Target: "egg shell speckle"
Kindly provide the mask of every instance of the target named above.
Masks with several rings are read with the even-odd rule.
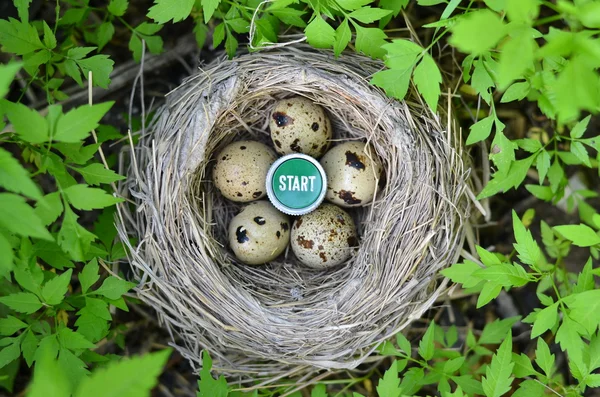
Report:
[[[327,151],[332,135],[332,130],[329,118],[322,107],[303,97],[294,97],[279,101],[273,109],[269,122],[272,140],[276,151],[282,155],[294,153],[303,153],[316,158],[320,157]]]
[[[240,213],[235,216],[230,223],[228,232],[229,236],[229,244],[235,255],[239,260],[247,264],[254,265],[263,264],[271,261],[278,257],[288,246],[290,238],[290,220],[288,216],[280,212],[270,203],[266,201],[258,201],[249,204],[242,209]]]
[[[320,162],[326,172],[328,184],[326,196],[326,200],[343,207],[353,207],[364,206],[373,200],[382,169],[381,162],[372,148],[361,142],[346,142],[336,146],[326,153]]]
[[[215,185],[224,197],[235,202],[248,202],[260,199],[266,196],[265,182],[269,167],[276,159],[276,155],[272,149],[262,143],[254,141],[238,141],[227,146],[218,154],[216,163],[213,170],[213,180]]]
[[[338,265],[347,260],[352,255],[353,247],[358,245],[357,233],[353,219],[346,211],[332,204],[324,204],[314,211],[297,218],[292,227],[291,236],[291,247],[298,260],[303,264],[312,268],[323,269]]]

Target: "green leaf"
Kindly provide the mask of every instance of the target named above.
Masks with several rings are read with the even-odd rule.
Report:
[[[86,305],[85,307],[87,312],[94,315],[107,321],[111,321],[112,317],[108,309],[108,303],[103,300],[95,298],[86,297],[85,300]]]
[[[107,320],[93,314],[88,308],[85,307],[77,313],[80,315],[74,325],[78,327],[76,331],[84,335],[89,340],[93,342],[97,342],[104,338],[108,333],[109,329]]]
[[[58,305],[63,301],[64,297],[68,290],[69,285],[71,280],[72,270],[70,269],[65,272],[59,276],[54,278],[46,283],[42,289],[42,296],[45,302],[50,305]]]
[[[75,143],[89,136],[90,132],[98,126],[100,120],[108,111],[114,103],[113,101],[90,106],[84,105],[70,111],[58,119],[54,140],[58,141]]]
[[[576,139],[581,138],[584,134],[587,129],[589,123],[591,118],[591,115],[589,115],[580,121],[571,129],[570,133],[570,137]]]
[[[528,32],[524,32],[516,36],[510,38],[504,43],[500,56],[498,76],[498,86],[502,89],[506,87],[516,79],[522,78],[524,73],[529,69],[533,69],[533,64],[536,45],[535,41]]]
[[[10,315],[5,318],[0,319],[0,335],[4,336],[8,336],[12,335],[16,332],[27,327],[27,324],[13,316]]]
[[[592,167],[590,160],[589,155],[584,145],[580,142],[576,141],[572,141],[570,150],[572,154],[573,154],[584,164],[588,167]]]
[[[44,41],[44,43],[47,49],[54,49],[57,45],[57,41],[55,36],[53,32],[45,21],[43,21]]]
[[[482,289],[478,298],[477,302],[476,307],[479,308],[485,305],[497,297],[500,293],[502,289],[502,285],[492,282],[488,281]]]
[[[555,226],[554,229],[555,230],[562,235],[567,239],[573,242],[574,245],[581,247],[588,247],[600,244],[600,237],[593,229],[588,226],[583,224],[577,225],[571,225]]]
[[[80,225],[77,221],[78,216],[66,205],[63,221],[58,236],[58,243],[65,252],[69,254],[72,259],[76,261],[85,261],[85,255],[88,251],[91,243],[96,237]]]
[[[317,15],[307,26],[304,31],[306,37],[309,44],[317,48],[328,48],[332,47],[335,41],[335,31],[321,16]]]
[[[505,103],[515,101],[519,101],[525,98],[529,93],[531,89],[530,83],[526,81],[527,82],[517,82],[508,87],[502,97],[500,101],[501,103]]]
[[[202,351],[202,369],[199,374],[201,379],[198,382],[199,390],[198,397],[227,397],[229,394],[229,390],[227,382],[222,375],[218,379],[214,379],[211,374],[212,361],[207,351]]]
[[[107,10],[112,14],[119,17],[124,15],[127,9],[128,5],[128,0],[111,0],[109,4],[108,5]]]
[[[237,33],[241,34],[250,32],[249,31],[249,23],[246,19],[240,18],[233,18],[235,19],[230,19],[225,21],[225,23]],[[287,10],[289,9],[285,9],[283,10]]]
[[[29,18],[29,10],[30,4],[33,0],[13,0],[13,3],[18,12],[19,19],[24,22],[28,22]]]
[[[419,344],[418,353],[423,359],[427,361],[432,359],[434,354],[435,349],[434,344],[434,326],[435,326],[433,322],[431,322],[427,330],[423,336]]]
[[[374,22],[390,14],[393,11],[377,8],[373,8],[366,6],[368,7],[363,7],[356,10],[352,12],[348,15],[349,17],[357,20],[365,24],[369,24]]]
[[[488,138],[491,133],[491,130],[495,119],[491,115],[487,117],[480,120],[476,123],[471,126],[469,135],[465,144],[470,145],[479,142]]]
[[[525,184],[526,189],[533,195],[538,198],[545,201],[550,201],[554,198],[555,194],[552,192],[551,188],[547,186],[543,186],[527,184],[526,186]]]
[[[473,276],[480,279],[493,282],[507,288],[515,286],[519,287],[524,285],[533,280],[527,273],[522,266],[515,264],[504,263],[502,264],[493,266],[482,269],[480,269],[473,273]]]
[[[123,201],[123,200],[110,195],[103,190],[98,188],[91,188],[84,184],[77,184],[79,185],[74,185],[64,190],[64,193],[67,197],[70,203],[76,208],[82,210],[89,210],[102,208],[110,206]]]
[[[440,86],[442,79],[441,74],[437,65],[431,56],[427,53],[425,53],[421,61],[415,69],[414,72],[413,78],[418,90],[427,103],[432,112],[437,113],[437,106],[441,91]]]
[[[355,24],[354,26],[357,34],[355,42],[356,51],[363,53],[368,56],[375,59],[382,59],[386,53],[382,46],[386,44],[387,35],[380,29],[376,28],[365,28]]]
[[[201,0],[202,7],[204,14],[204,21],[207,25],[214,13],[220,3],[220,0]]]
[[[2,47],[2,51],[16,54],[17,55],[23,55],[34,51],[43,49],[45,47],[40,40],[38,33],[35,27],[26,22],[21,22],[10,17],[8,20],[0,19],[0,44]]]
[[[506,0],[484,0],[484,3],[491,9],[497,12],[501,12],[504,10],[505,6]]]
[[[163,27],[163,25],[145,22],[143,22],[135,28],[135,31],[139,33],[144,36],[150,36],[155,34],[159,32]]]
[[[143,46],[142,42],[139,36],[134,34],[132,34],[129,41],[128,46],[129,50],[132,52],[133,58],[136,62],[140,62],[142,56]]]
[[[600,18],[599,16],[600,8],[599,4],[593,1],[588,2],[582,1],[576,1],[575,3],[577,6],[577,15],[583,25],[589,28],[600,28]]]
[[[4,304],[10,308],[18,312],[28,314],[34,313],[42,307],[42,304],[39,300],[35,294],[29,293],[20,292],[6,296],[0,298],[0,303]]]
[[[0,65],[0,99],[7,95],[10,89],[10,86],[19,70],[21,69],[23,63],[17,62],[13,62],[4,65]]]
[[[417,4],[420,6],[431,6],[439,4],[444,3],[447,1],[445,0],[417,0]]]
[[[546,386],[545,388],[544,384],[536,380],[527,379],[520,383],[519,388],[511,397],[524,397],[541,396],[545,396]]]
[[[458,19],[458,21],[451,29],[452,35],[449,41],[454,46],[464,53],[482,54],[495,46],[498,42],[505,34],[505,26],[498,15],[489,10],[486,9],[468,13]]]
[[[234,57],[235,54],[238,47],[238,42],[236,38],[232,35],[230,31],[227,31],[227,36],[226,40],[225,45],[226,52],[230,59]]]
[[[536,372],[532,365],[531,359],[523,353],[519,355],[512,353],[512,360],[514,363],[513,374],[518,378],[524,378],[535,374]]]
[[[0,187],[2,187],[9,191],[19,193],[34,199],[40,199],[42,195],[40,190],[36,184],[31,180],[29,174],[9,152],[1,148],[0,149]]]
[[[403,391],[400,387],[400,380],[398,374],[397,363],[398,362],[394,361],[384,374],[383,378],[379,380],[379,382],[376,388],[378,395],[382,396],[391,397],[399,397]]]
[[[99,274],[99,267],[96,257],[93,260],[86,264],[82,271],[78,275],[82,290],[82,293],[85,294],[93,284],[97,282],[100,277]]]
[[[70,351],[61,347],[59,354],[58,363],[60,366],[66,373],[71,385],[71,389],[77,388],[81,381],[87,377],[90,373],[87,369],[86,364],[78,357]]]
[[[540,183],[543,183],[551,165],[551,160],[550,156],[547,151],[543,150],[537,157],[536,162],[536,167],[538,171]]]
[[[518,254],[518,258],[524,263],[536,267],[545,262],[543,255],[539,246],[532,236],[530,231],[527,230],[514,210],[512,211],[513,229],[516,242],[514,246]]]
[[[595,289],[595,284],[593,275],[592,270],[592,258],[590,257],[584,266],[584,267],[578,276],[577,283],[573,289],[573,293],[579,293]]]
[[[311,397],[328,397],[325,384],[316,384],[314,388],[312,389],[311,393]]]
[[[273,10],[269,12],[273,15],[286,24],[289,25],[301,28],[305,28],[306,24],[302,18],[302,16],[307,12],[290,8],[282,8],[284,9]],[[244,33],[248,32],[249,28],[249,22],[244,20],[245,24],[243,31],[235,31],[238,33]]]
[[[424,52],[425,50],[417,44],[411,41],[403,39],[397,39],[388,44],[383,45],[383,49],[387,51],[387,54],[385,58],[385,64],[391,69],[398,69],[400,70],[411,69],[415,66],[418,56]]]
[[[483,389],[480,382],[474,379],[472,375],[465,375],[461,376],[454,376],[450,378],[467,393],[471,395],[475,394],[482,395],[484,394]]]
[[[128,291],[136,286],[136,284],[112,276],[107,277],[103,283],[94,293],[97,294],[102,295],[110,299],[115,300],[119,298]]]
[[[171,21],[172,19],[173,23],[181,21],[187,18],[190,14],[195,0],[155,0],[155,5],[150,8],[147,16],[152,19],[161,24]]]
[[[155,387],[165,364],[171,353],[170,349],[154,353],[150,353],[140,357],[126,358],[120,361],[109,363],[106,367],[96,370],[90,377],[83,379],[81,383],[74,394],[75,397],[119,397],[123,396],[134,397],[143,397],[148,396],[151,390]]]
[[[536,357],[535,361],[538,365],[544,372],[549,379],[552,375],[554,362],[555,362],[555,356],[549,352],[550,350],[543,338],[537,338],[537,342]]]
[[[520,316],[516,316],[500,320],[499,319],[487,324],[484,328],[478,342],[481,344],[499,344],[506,338],[510,331],[512,326],[522,318]]]
[[[18,342],[14,342],[0,351],[0,369],[6,366],[19,357],[21,352],[20,349],[20,345]]]
[[[115,31],[114,25],[109,21],[100,24],[98,28],[98,49],[101,50],[111,41],[114,35]]]
[[[595,290],[586,291],[569,296],[569,300],[568,304],[571,309],[569,316],[580,324],[584,326],[589,335],[593,334],[600,323],[600,289],[593,289]]]
[[[449,360],[445,363],[443,368],[443,372],[447,374],[451,374],[457,371],[461,368],[464,363],[466,358],[464,357],[459,357]]]
[[[0,277],[6,276],[9,272],[13,270],[14,266],[13,259],[14,259],[13,250],[11,245],[7,238],[0,231]]]
[[[567,351],[571,360],[581,362],[582,358],[582,351],[586,346],[579,335],[585,333],[585,329],[578,323],[574,321],[568,316],[564,316],[562,323],[556,332],[555,341],[560,344],[562,350]]]
[[[68,328],[62,328],[58,333],[58,339],[61,346],[65,348],[73,350],[86,349],[94,349],[95,345],[86,339],[83,335],[72,330]]]
[[[531,25],[532,21],[533,21],[538,17],[540,4],[540,0],[506,0],[506,12],[508,17],[510,21],[514,22],[523,23]]]
[[[566,64],[564,68],[558,77],[554,86],[557,112],[559,121],[564,122],[570,121],[577,118],[581,110],[595,111],[600,101],[600,94],[590,82],[597,80],[597,76],[592,66],[582,55],[574,55]],[[569,95],[569,97],[564,97],[564,95]]]
[[[343,50],[346,48],[352,37],[350,28],[348,23],[348,19],[346,17],[341,24],[337,28],[335,33],[334,52],[336,57],[340,56]]]
[[[14,272],[14,277],[18,284],[24,289],[28,291],[32,292],[38,296],[40,295],[41,291],[40,285],[43,280],[43,274],[39,268],[37,273],[35,277],[26,263],[22,262],[15,267]]]
[[[213,47],[215,47],[219,46],[221,42],[225,39],[225,26],[222,22],[215,27],[215,28],[213,32]]]
[[[58,219],[58,218],[62,213],[64,208],[63,207],[61,198],[59,192],[53,192],[41,198],[36,204],[34,211],[37,217],[41,220],[44,225],[49,225]]]
[[[88,58],[75,61],[81,69],[86,78],[91,70],[93,75],[92,80],[94,86],[98,86],[107,89],[110,82],[110,75],[113,69],[114,61],[106,55],[95,55],[95,56]]]
[[[594,334],[590,340],[589,349],[589,371],[593,371],[600,368],[600,337],[598,334]]]
[[[30,368],[33,363],[37,351],[39,342],[37,338],[31,330],[27,330],[21,342],[21,348],[23,357]]]
[[[15,131],[23,141],[34,144],[46,142],[49,138],[48,133],[48,125],[45,119],[35,109],[31,109],[24,105],[19,103],[3,102],[7,117],[12,124]]]
[[[512,335],[510,331],[497,351],[493,356],[491,363],[486,369],[486,376],[482,378],[482,386],[486,396],[489,397],[499,397],[510,390],[513,378],[511,375],[514,364],[512,361]]]
[[[471,261],[467,260],[463,263],[454,264],[450,267],[442,270],[441,272],[444,276],[449,278],[455,283],[462,283],[464,288],[469,288],[473,287],[481,282],[481,280],[473,276],[473,273],[477,271],[482,268],[476,263]]]
[[[44,345],[40,345],[32,382],[27,395],[29,397],[45,397],[49,396],[58,397],[69,397],[71,394],[67,376],[58,363],[56,359],[56,354],[53,349],[48,343]]]
[[[384,89],[387,95],[396,99],[403,100],[407,93],[411,75],[412,73],[412,68],[401,71],[395,69],[383,70],[375,73],[369,83]]]
[[[492,97],[489,89],[495,86],[494,82],[489,72],[484,63],[480,58],[474,62],[474,69],[472,78],[470,84],[475,90],[487,103],[491,103]]]
[[[410,356],[411,354],[411,345],[407,338],[400,332],[396,334],[396,340],[399,347],[403,352]]]
[[[54,240],[48,231],[47,231],[42,222],[36,215],[32,207],[28,205],[23,197],[8,193],[0,193],[0,226],[19,235],[27,237],[33,237],[51,241]]]
[[[358,9],[367,5],[373,2],[373,0],[336,0],[336,3],[346,10],[352,11]]]
[[[502,263],[498,256],[486,250],[480,246],[476,245],[476,250],[479,256],[482,263],[487,266],[492,266],[499,265]]]
[[[109,169],[106,169],[103,164],[98,163],[94,163],[82,168],[73,167],[74,170],[81,174],[86,182],[90,185],[96,185],[112,183],[121,180],[125,179],[125,177],[120,175]]]

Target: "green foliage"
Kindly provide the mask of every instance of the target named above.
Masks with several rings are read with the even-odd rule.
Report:
[[[72,376],[77,367],[77,363],[70,363],[63,358],[64,351],[60,351],[58,358],[50,346],[40,347],[39,357],[35,366],[33,379],[28,396],[63,396],[84,397],[100,396],[104,397],[113,396],[123,396],[140,397],[147,396],[157,383],[158,377],[171,353],[170,349],[154,353],[149,353],[141,357],[125,358],[119,361],[114,361],[74,382]],[[76,357],[71,355],[69,359],[80,360]]]
[[[596,252],[600,246],[599,232],[585,225],[569,225],[557,226],[552,230],[542,222],[542,230],[544,247],[549,257],[556,261],[548,262],[544,253],[525,226],[523,221],[513,212],[514,245],[516,257],[521,263],[516,262],[514,258],[491,253],[478,246],[480,263],[465,261],[442,271],[445,276],[460,284],[469,291],[480,291],[478,306],[489,303],[487,298],[482,301],[483,289],[492,289],[491,281],[500,287],[494,294],[530,283],[537,283],[537,294],[542,306],[529,314],[522,322],[532,324],[531,337],[537,339],[535,362],[541,371],[535,370],[528,357],[513,354],[510,358],[510,348],[501,346],[488,373],[483,383],[486,396],[501,395],[510,388],[511,383],[509,366],[517,379],[535,375],[541,383],[566,392],[566,388],[554,374],[555,355],[550,352],[549,345],[543,337],[549,333],[567,355],[572,375],[580,381],[576,389],[582,394],[593,382],[592,373],[598,364],[585,351],[596,347],[597,331],[600,324],[600,290],[595,289],[591,256],[579,274],[571,274],[563,267],[563,258],[567,256],[571,244],[590,249],[591,253]],[[504,346],[511,339],[509,329],[497,333]],[[519,391],[524,395],[536,387],[522,382]],[[524,220],[529,223],[530,215],[526,214]],[[573,279],[578,281],[571,285]],[[485,331],[479,340],[484,338]]]
[[[144,53],[158,54],[163,51],[164,24],[188,21],[201,48],[209,37],[232,58],[254,26],[250,51],[279,41],[282,32],[302,31],[310,45],[332,51],[335,58],[350,50],[384,61],[385,67],[371,76],[371,83],[398,100],[415,91],[431,111],[436,112],[441,98],[445,42],[454,49],[453,58],[461,64],[463,101],[475,117],[466,134],[466,145],[488,145],[494,175],[477,196],[482,200],[521,186],[538,199],[556,204],[564,200],[569,212],[577,209],[582,223],[553,226],[540,221],[541,245],[528,228],[533,217],[527,212],[521,220],[513,211],[514,253],[502,255],[478,246],[476,256],[443,270],[443,274],[477,297],[477,308],[485,307],[503,292],[527,286],[534,289],[541,304],[521,321],[530,324],[535,351],[512,353],[511,331],[519,316],[487,323],[481,331],[469,328],[461,339],[455,326],[443,328],[431,321],[419,341],[412,344],[402,333],[378,346],[378,353],[394,358],[374,388],[381,396],[402,396],[436,392],[442,396],[500,395],[535,396],[553,391],[561,395],[579,395],[600,384],[600,300],[594,277],[600,275],[592,260],[600,259],[600,216],[588,200],[599,196],[595,191],[570,187],[571,166],[597,170],[600,163],[600,141],[584,112],[596,113],[600,107],[598,84],[600,7],[595,1],[484,0],[480,2],[419,0],[408,7],[440,16],[424,27],[431,34],[405,34],[400,16],[409,0],[276,0],[264,3],[252,0],[155,0],[145,16],[126,0],[109,0],[100,8],[83,1],[59,0],[51,5],[57,19],[36,20],[29,15],[30,0],[14,0],[19,18],[0,19],[0,49],[19,61],[0,66],[0,145],[0,197],[0,275],[6,280],[0,284],[0,386],[10,391],[21,362],[35,370],[29,394],[33,396],[147,395],[153,387],[169,352],[120,361],[92,353],[100,341],[116,339],[111,305],[127,311],[126,294],[135,285],[104,271],[105,265],[125,257],[125,246],[116,240],[115,205],[120,203],[110,185],[124,178],[98,161],[101,144],[122,138],[116,129],[100,124],[114,103],[110,102],[65,109],[59,104],[68,97],[64,88],[71,83],[109,88],[116,47],[125,43],[138,63]],[[524,100],[532,102],[549,121],[549,130],[534,130],[516,139],[507,130],[497,105]],[[242,393],[222,377],[213,378],[211,357],[204,351],[197,396],[258,396],[260,392]],[[578,274],[567,270],[564,262],[574,245],[589,252],[589,259]],[[374,378],[374,372],[366,376],[317,384],[310,393],[314,397],[327,396],[331,386],[345,382],[348,387]],[[30,87],[44,93],[48,112],[40,113],[20,100]],[[567,385],[558,357],[564,352],[572,385]],[[261,391],[259,395],[277,395],[291,390],[284,387]],[[10,85],[16,77],[21,80],[21,92]]]

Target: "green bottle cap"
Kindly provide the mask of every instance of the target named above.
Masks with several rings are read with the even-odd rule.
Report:
[[[270,168],[267,175],[266,188],[268,197],[272,204],[282,212],[291,215],[303,215],[316,209],[324,199],[327,186],[327,178],[324,170],[318,161],[311,157],[303,154],[290,154],[277,159]]]

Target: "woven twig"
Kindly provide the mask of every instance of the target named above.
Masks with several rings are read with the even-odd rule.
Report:
[[[460,143],[413,91],[405,102],[393,101],[367,82],[372,74],[381,68],[380,63],[352,53],[336,59],[329,53],[316,51],[307,46],[299,45],[239,57],[231,61],[222,59],[193,76],[168,95],[165,103],[134,149],[135,161],[130,161],[120,193],[137,204],[119,207],[118,233],[127,244],[130,236],[138,239],[129,256],[138,283],[137,296],[156,310],[161,321],[181,341],[177,347],[197,370],[201,365],[201,349],[208,349],[214,360],[214,368],[227,374],[272,381],[283,376],[303,376],[319,369],[353,369],[366,359],[380,343],[407,326],[429,308],[446,284],[437,277],[440,269],[457,260],[464,240],[464,226],[469,211],[467,173],[462,162]],[[350,210],[358,227],[361,247],[345,265],[320,272],[299,265],[290,250],[276,262],[261,266],[249,266],[238,263],[227,246],[227,225],[240,206],[222,198],[210,182],[214,154],[231,141],[250,138],[268,143],[267,118],[276,100],[300,94],[324,106],[330,114],[337,140],[368,140],[384,163],[385,178],[375,200],[370,206]]]

